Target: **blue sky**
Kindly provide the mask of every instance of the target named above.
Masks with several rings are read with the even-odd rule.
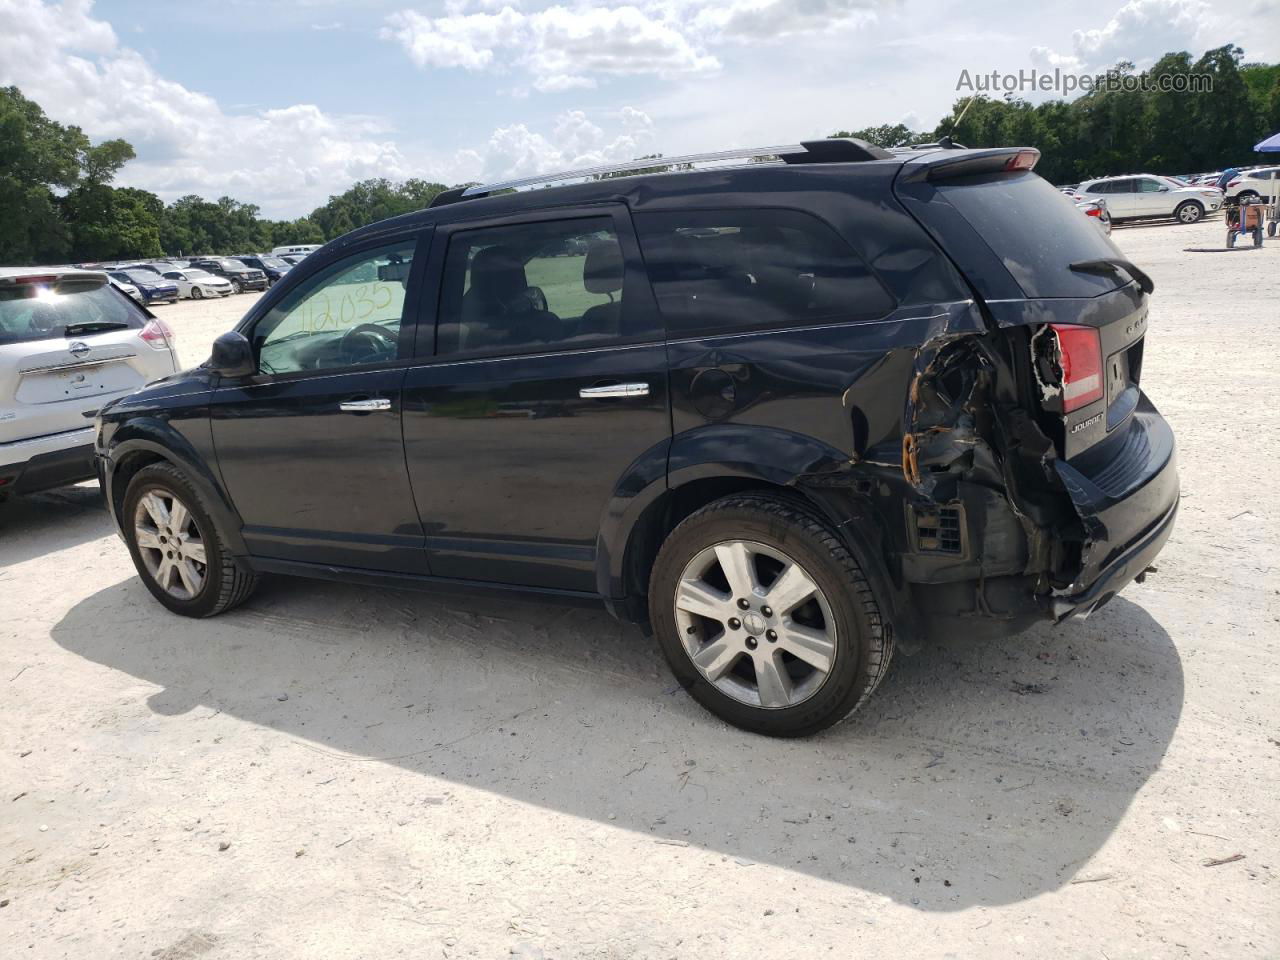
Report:
[[[790,142],[845,128],[900,121],[929,130],[956,100],[959,73],[1060,68],[1093,72],[1123,58],[1143,64],[1169,49],[1201,50],[1232,41],[1245,47],[1247,59],[1280,60],[1280,0],[1244,0],[1227,5],[1194,0],[1085,0],[1058,7],[1010,5],[1004,0],[570,0],[238,0],[184,5],[143,0],[0,0],[0,84],[17,84],[59,121],[79,124],[94,138],[125,136],[139,151],[120,181],[155,191],[167,200],[186,193],[235,196],[274,216],[300,216],[356,179],[378,175],[456,181],[510,176],[633,157]]]

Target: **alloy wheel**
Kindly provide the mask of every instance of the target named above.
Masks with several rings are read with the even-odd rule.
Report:
[[[208,574],[204,539],[188,507],[172,491],[154,487],[145,493],[138,502],[134,518],[134,538],[147,572],[165,592],[179,600],[193,600],[202,590]]]
[[[836,623],[828,600],[816,581],[796,560],[777,549],[755,541],[733,540],[712,544],[688,561],[676,586],[675,613],[681,642],[689,659],[702,676],[724,694],[744,704],[769,709],[792,707],[812,697],[829,678],[837,655]]]

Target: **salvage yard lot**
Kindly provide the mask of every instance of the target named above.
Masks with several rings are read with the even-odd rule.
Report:
[[[200,623],[168,615],[144,590],[89,484],[0,506],[0,955],[30,957],[290,958],[505,957],[577,958],[943,956],[1162,958],[1280,956],[1280,552],[1275,473],[1280,457],[1280,245],[1222,253],[1221,219],[1196,226],[1118,227],[1116,243],[1156,281],[1143,373],[1143,386],[1177,431],[1183,494],[1178,526],[1153,575],[1086,621],[984,644],[960,638],[898,657],[879,692],[855,719],[809,741],[770,741],[721,725],[677,690],[653,643],[599,611],[271,578],[243,609]],[[177,332],[183,363],[197,363],[253,301],[243,296],[156,309]]]

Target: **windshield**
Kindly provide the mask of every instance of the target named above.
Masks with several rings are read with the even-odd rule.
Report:
[[[273,268],[286,268],[291,265],[284,260],[276,257],[263,258],[262,263]]]
[[[222,269],[234,271],[242,271],[247,269],[246,264],[240,261],[232,259],[224,259],[219,262]]]
[[[189,279],[200,279],[211,278],[213,275],[202,269],[196,268],[190,268],[184,272],[188,280]]]
[[[51,287],[26,285],[0,288],[0,344],[65,338],[67,326],[90,324],[121,324],[134,329],[144,326],[145,317],[129,299],[105,284],[68,282]]]
[[[158,274],[142,270],[131,270],[125,271],[124,276],[134,283],[154,284],[163,278]]]

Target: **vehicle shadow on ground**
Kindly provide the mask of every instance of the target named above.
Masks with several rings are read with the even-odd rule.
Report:
[[[453,598],[284,579],[267,581],[248,606],[213,620],[191,621],[169,615],[133,577],[81,601],[52,631],[66,650],[161,687],[147,701],[159,715],[180,715],[201,706],[280,731],[302,748],[345,758],[373,759],[653,837],[655,856],[672,843],[718,851],[735,871],[763,861],[934,911],[1024,901],[1114,865],[1095,856],[1166,753],[1183,705],[1183,668],[1168,634],[1141,606],[1118,598],[1088,621],[998,642],[952,642],[897,659],[880,691],[857,718],[807,741],[770,740],[728,728],[701,710],[674,684],[653,643],[598,611],[491,599]]]
[[[104,507],[98,483],[92,482],[13,498],[0,504],[0,569],[82,544],[115,532],[111,520]]]

